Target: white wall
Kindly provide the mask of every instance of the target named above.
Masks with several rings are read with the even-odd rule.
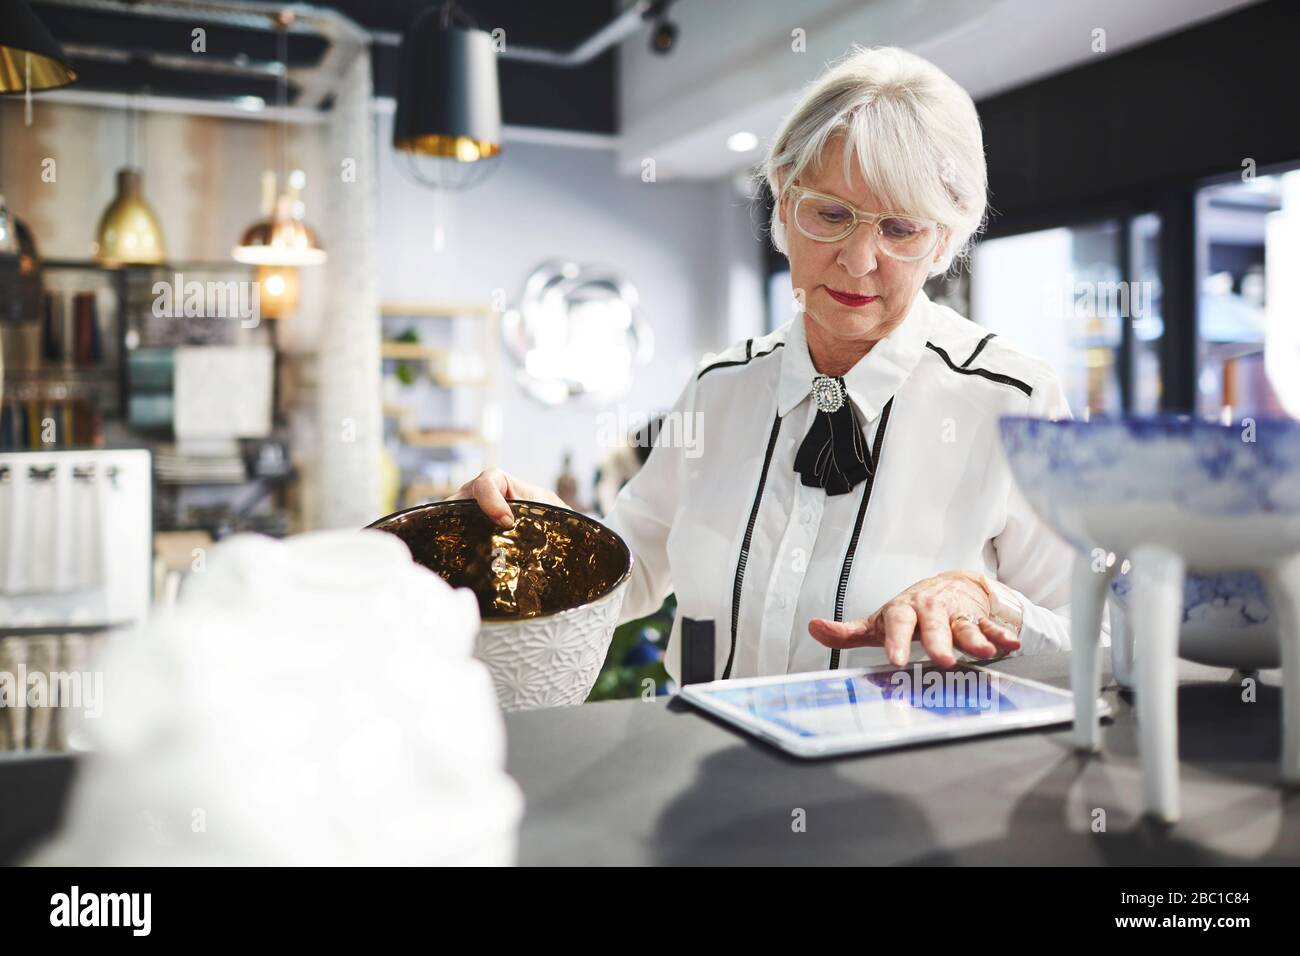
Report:
[[[617,174],[613,150],[507,142],[500,167],[487,182],[463,193],[436,193],[409,180],[390,150],[390,117],[379,117],[380,289],[384,301],[491,302],[494,289],[503,289],[513,305],[528,274],[544,260],[559,257],[612,266],[639,290],[642,317],[652,326],[656,345],[652,363],[640,369],[623,409],[629,415],[652,413],[672,405],[700,355],[762,331],[761,247],[751,228],[746,201],[736,194],[728,178],[712,183],[649,183]],[[513,369],[503,357],[496,393],[505,420],[498,465],[531,480],[553,487],[565,449],[573,452],[576,471],[585,494],[601,452],[597,445],[598,414],[618,410],[574,404],[548,409],[528,397],[513,379]]]

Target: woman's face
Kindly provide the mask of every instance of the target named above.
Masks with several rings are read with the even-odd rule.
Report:
[[[844,240],[823,243],[806,237],[793,224],[794,197],[787,191],[779,215],[785,227],[794,296],[803,301],[807,337],[814,361],[840,364],[847,359],[849,366],[902,322],[931,269],[944,253],[945,233],[934,251],[919,261],[901,261],[886,254],[878,247],[876,231],[863,222]],[[861,180],[856,154],[850,159],[850,179],[844,179],[839,142],[831,140],[816,168],[809,167],[799,178],[799,184],[816,191],[829,194],[864,212],[910,212],[887,207]],[[864,304],[839,302],[831,293],[872,297]],[[843,368],[826,374],[842,374]]]

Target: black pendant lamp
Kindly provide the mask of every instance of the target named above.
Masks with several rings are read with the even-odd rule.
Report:
[[[393,148],[405,156],[407,169],[416,180],[433,188],[460,189],[479,183],[498,162],[502,148],[501,115],[496,55],[490,35],[480,29],[449,0],[429,9],[420,14],[405,33],[401,49],[396,113],[393,132]]]
[[[61,47],[31,10],[26,0],[5,0],[0,5],[0,94],[18,94],[55,88],[67,85],[78,79]]]

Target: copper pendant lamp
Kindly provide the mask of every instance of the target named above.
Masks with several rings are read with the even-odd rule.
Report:
[[[246,229],[231,254],[236,261],[259,266],[300,266],[317,265],[326,261],[327,254],[320,244],[314,231],[302,219],[298,211],[301,206],[291,191],[276,196],[272,185],[269,211],[264,197],[264,216]],[[274,174],[268,174],[269,182],[274,183]]]
[[[321,264],[327,260],[327,254],[320,244],[315,232],[303,221],[301,201],[297,200],[297,185],[290,191],[283,192],[268,205],[264,188],[263,217],[247,228],[232,251],[235,261],[261,266],[278,266],[289,267]],[[293,11],[284,11],[273,18],[278,31],[278,52],[281,65],[278,94],[281,115],[277,142],[278,164],[281,176],[285,176],[287,129],[283,111],[287,109],[288,57],[287,47],[288,31],[294,19]],[[270,194],[274,197],[274,185]]]

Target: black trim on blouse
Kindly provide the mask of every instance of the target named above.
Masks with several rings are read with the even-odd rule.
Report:
[[[773,353],[779,348],[784,346],[785,342],[777,342],[772,348],[767,351],[755,354],[752,353],[753,339],[748,339],[746,343],[746,358],[742,360],[729,360],[716,362],[702,369],[697,375],[697,381],[710,371],[721,368],[746,365],[753,360]]]
[[[845,598],[849,579],[865,515],[870,499],[875,478],[878,473],[884,437],[893,401],[892,396],[884,406],[874,440],[872,452],[872,468],[865,482],[863,496],[858,509],[854,526],[842,567],[837,588],[834,612],[834,621],[842,622]],[[839,669],[840,649],[831,649],[830,658],[830,669]]]
[[[951,370],[960,374],[975,375],[996,382],[1017,388],[1027,396],[1032,396],[1032,387],[1026,383],[1013,377],[981,368],[968,368],[956,365],[945,350],[931,342],[927,341],[925,346],[937,353]]]
[[[739,556],[734,580],[731,622],[730,649],[722,677],[724,680],[730,677],[736,651],[740,605],[744,576],[753,532],[760,508],[765,485],[781,424],[781,417],[779,413],[775,417],[766,451],[757,489],[748,521]]]
[[[961,368],[968,368],[973,360],[979,355],[990,340],[997,334],[991,331],[981,339],[967,359],[963,362]]]

